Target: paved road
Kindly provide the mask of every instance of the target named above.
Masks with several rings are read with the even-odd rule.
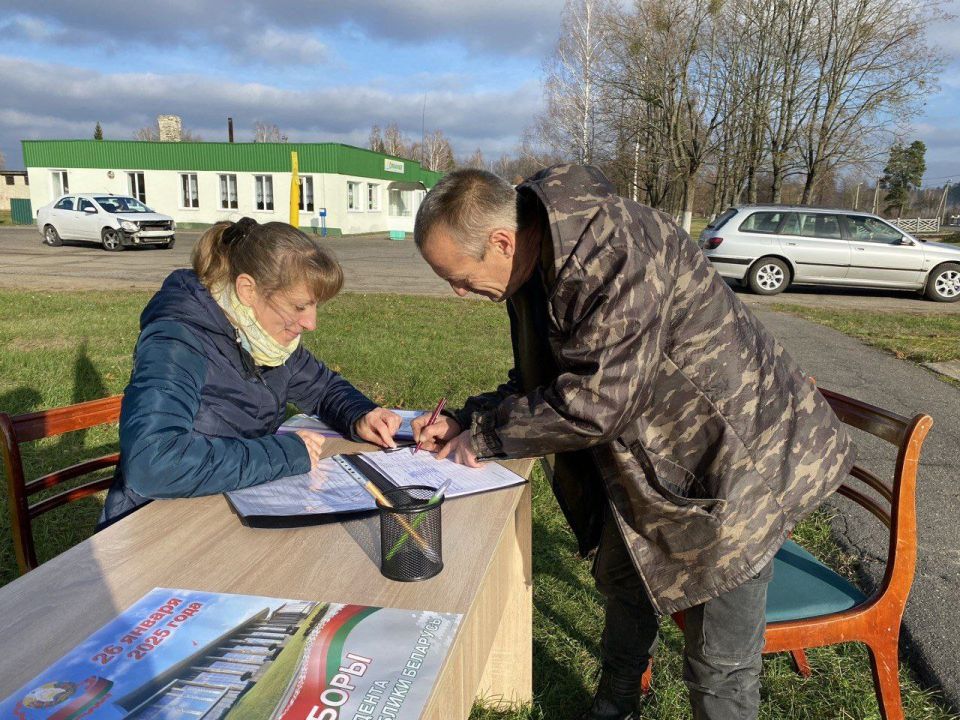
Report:
[[[806,371],[816,377],[820,385],[909,416],[923,411],[934,418],[934,427],[923,447],[918,481],[917,500],[919,549],[916,577],[905,615],[906,647],[911,663],[927,682],[942,687],[947,700],[960,712],[960,624],[957,611],[960,600],[960,551],[957,510],[960,506],[957,449],[960,445],[960,390],[940,380],[932,371],[873,349],[836,331],[790,316],[763,310],[756,313]],[[839,544],[859,559],[864,581],[872,588],[882,579],[887,549],[887,531],[873,516],[858,510],[850,511],[851,504],[839,499],[835,504],[845,512],[833,522]],[[893,454],[885,443],[865,435],[857,435],[859,462],[882,478],[892,477]]]
[[[133,289],[156,290],[173,269],[190,266],[190,255],[200,233],[178,231],[175,247],[169,250],[154,248],[138,248],[115,252],[104,251],[96,243],[77,243],[51,248],[41,243],[39,233],[33,228],[0,228],[0,287],[26,289]],[[392,241],[384,237],[330,238],[326,243],[344,266],[346,291],[427,294],[446,294],[451,292],[448,286],[431,272],[418,253],[412,241]]]
[[[110,254],[92,242],[52,248],[42,245],[35,228],[0,228],[0,287],[46,289],[157,289],[165,276],[175,268],[190,266],[190,252],[199,237],[197,232],[178,232],[176,246],[171,250],[139,249]],[[384,237],[365,236],[330,239],[326,242],[344,266],[347,291],[450,295],[449,287],[433,275],[419,256],[411,240],[392,241]],[[764,307],[779,303],[817,307],[905,311],[923,313],[960,313],[960,303],[942,304],[919,299],[915,294],[895,291],[836,288],[797,288],[773,297],[756,296],[737,287],[740,297],[751,307]]]

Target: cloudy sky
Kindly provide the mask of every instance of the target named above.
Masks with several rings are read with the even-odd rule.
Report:
[[[542,104],[541,65],[557,38],[562,0],[359,0],[355,2],[324,0],[165,0],[152,3],[61,0],[0,1],[0,147],[10,168],[23,167],[19,140],[37,138],[87,138],[99,120],[108,139],[129,139],[137,128],[154,124],[156,114],[180,114],[186,127],[206,140],[226,140],[226,116],[233,116],[238,140],[250,140],[255,121],[275,123],[295,141],[338,141],[365,146],[371,125],[395,122],[411,137],[419,139],[425,99],[425,129],[441,128],[451,138],[456,154],[466,156],[479,147],[489,159],[512,150]],[[924,114],[915,123],[916,135],[928,143],[928,179],[960,178],[960,19],[938,28],[935,39],[951,53],[940,92],[927,98]],[[960,15],[960,0],[950,0],[954,13]]]

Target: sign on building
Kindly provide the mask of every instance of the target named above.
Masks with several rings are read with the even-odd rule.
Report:
[[[404,174],[405,170],[405,166],[404,162],[388,158],[384,158],[384,171],[388,172]]]

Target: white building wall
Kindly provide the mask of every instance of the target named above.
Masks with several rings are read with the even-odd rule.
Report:
[[[178,224],[208,225],[221,220],[235,220],[247,215],[260,222],[289,221],[289,210],[291,173],[262,173],[273,178],[273,210],[257,210],[255,200],[255,175],[261,173],[197,171],[199,208],[183,207],[181,190],[181,172],[127,168],[109,171],[104,169],[52,168],[28,168],[32,206],[34,211],[54,200],[54,171],[66,170],[70,193],[97,193],[130,194],[128,172],[143,172],[146,203],[152,210],[172,216]],[[301,210],[299,219],[301,227],[321,227],[319,209],[326,208],[326,227],[339,229],[343,234],[380,233],[391,231],[412,232],[415,213],[425,191],[412,191],[411,215],[398,217],[389,215],[389,193],[390,180],[331,174],[301,173],[301,177],[312,176],[314,186],[314,211]],[[224,209],[220,207],[220,174],[236,174],[238,209]],[[348,182],[358,182],[360,190],[360,207],[353,210],[348,208]],[[376,210],[367,209],[367,184],[377,185],[378,201]]]

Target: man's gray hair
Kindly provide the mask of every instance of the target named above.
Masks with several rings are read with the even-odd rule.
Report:
[[[446,174],[426,196],[418,209],[414,229],[414,239],[420,251],[432,231],[439,226],[446,228],[461,248],[470,256],[477,259],[483,259],[490,233],[496,229],[508,229],[515,232],[518,227],[518,194],[512,186],[500,177],[488,171],[476,169],[462,169]]]

